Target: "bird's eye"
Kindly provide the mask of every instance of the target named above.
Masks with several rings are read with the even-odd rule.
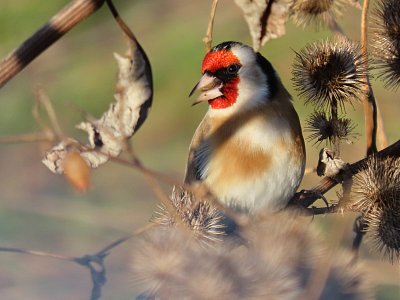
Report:
[[[230,74],[236,74],[239,69],[239,65],[235,64],[230,65],[227,69],[227,72]]]

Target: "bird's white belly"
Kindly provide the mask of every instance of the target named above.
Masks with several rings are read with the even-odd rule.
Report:
[[[286,206],[288,202],[295,192],[300,182],[304,167],[304,162],[298,157],[298,153],[293,153],[293,139],[284,120],[278,119],[274,122],[269,122],[268,127],[263,124],[252,124],[239,130],[230,141],[219,147],[218,151],[210,155],[207,165],[207,175],[204,181],[219,200],[223,203],[239,211],[243,210],[252,213],[262,210],[276,211]]]
[[[302,167],[293,163],[289,153],[285,155],[279,154],[280,157],[273,162],[270,168],[258,176],[237,177],[230,174],[214,174],[217,176],[210,175],[205,181],[219,200],[225,204],[238,210],[242,210],[252,212],[263,210],[275,211],[285,207],[290,199],[294,194],[300,182],[302,174]],[[229,176],[234,177],[219,185],[217,177],[221,175],[225,177]]]

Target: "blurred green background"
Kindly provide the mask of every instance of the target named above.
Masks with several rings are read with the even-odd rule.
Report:
[[[149,219],[158,202],[141,175],[125,166],[109,163],[93,171],[92,188],[85,194],[77,194],[61,176],[52,175],[41,163],[43,149],[35,144],[0,145],[0,246],[19,247],[75,256],[96,252],[108,243],[143,226]],[[204,48],[202,41],[206,29],[211,1],[157,0],[128,1],[114,0],[115,4],[147,52],[153,69],[155,91],[153,108],[147,121],[132,140],[134,150],[147,166],[180,180],[183,176],[187,150],[191,137],[207,108],[203,106],[191,107],[187,95],[199,77]],[[85,136],[73,128],[82,118],[81,109],[97,117],[107,109],[113,98],[116,68],[112,53],[125,51],[125,41],[105,5],[95,14],[74,29],[44,53],[0,91],[0,135],[12,135],[33,132],[38,129],[31,114],[35,87],[40,84],[45,88],[54,104],[64,131],[70,135],[84,140]],[[91,285],[88,271],[70,263],[48,259],[0,252],[0,299],[88,299]],[[4,57],[69,1],[17,0],[10,1],[0,0],[0,57]],[[311,108],[306,106],[297,98],[290,79],[294,52],[300,50],[306,43],[330,36],[329,32],[311,27],[304,29],[298,28],[288,22],[286,36],[268,43],[260,50],[273,64],[291,93],[303,124]],[[135,289],[129,270],[132,241],[114,249],[106,261],[108,282],[103,290],[103,299],[132,299]],[[232,1],[220,0],[214,30],[214,44],[228,39],[251,43],[247,27],[240,10]],[[378,293],[379,299],[398,299],[400,292],[399,284],[400,280],[399,267],[382,261],[364,245],[362,253],[369,275],[379,286]],[[398,117],[400,113],[399,99],[396,93],[384,90],[380,81],[373,80],[373,86],[381,108],[390,143],[398,140]],[[342,151],[345,159],[353,163],[365,154],[362,106],[357,104],[346,109],[357,125],[356,132],[360,134],[353,145],[345,145]],[[351,38],[359,40],[360,12],[350,7],[339,21]],[[330,235],[336,225],[346,219],[341,216],[317,217],[314,222]],[[319,148],[308,144],[308,167],[315,166]],[[314,175],[307,175],[302,185],[306,189],[319,179]],[[343,242],[348,245],[351,241],[351,220],[346,221],[350,225]],[[335,191],[328,195],[334,200]]]

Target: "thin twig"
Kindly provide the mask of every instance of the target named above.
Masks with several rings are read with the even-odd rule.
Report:
[[[0,62],[0,88],[27,66],[33,60],[71,29],[83,20],[92,14],[103,5],[104,0],[73,0],[55,15],[41,28],[17,48],[10,53],[7,57]]]
[[[45,257],[61,260],[65,261],[69,261],[73,262],[75,258],[75,257],[66,256],[62,255],[45,252],[33,250],[27,250],[18,248],[8,247],[0,247],[0,252],[8,252],[24,254],[36,256]]]
[[[31,255],[35,256],[51,258],[59,260],[73,262],[85,267],[90,270],[92,282],[91,300],[95,300],[100,299],[101,295],[101,290],[106,282],[106,270],[104,260],[110,252],[112,250],[130,239],[138,233],[135,232],[134,234],[130,234],[111,243],[103,248],[99,251],[92,255],[85,255],[78,257],[67,256],[63,255],[39,251],[33,250],[27,250],[18,248],[6,247],[0,247],[0,252],[7,252]],[[151,227],[149,226],[145,226],[144,229],[136,232],[141,233]]]
[[[53,142],[57,139],[55,139],[54,135],[53,135],[47,132],[33,132],[35,133],[30,133],[18,135],[2,136],[0,136],[0,144],[7,144],[22,143],[49,142]]]
[[[16,135],[4,136],[0,137],[0,143],[25,143],[48,142],[53,142],[57,140],[63,140],[64,135],[60,126],[54,109],[50,100],[48,96],[45,92],[43,88],[40,87],[35,90],[35,97],[36,99],[35,104],[32,109],[32,114],[37,124],[42,128],[42,132],[36,132],[24,134]],[[40,113],[40,106],[43,106],[48,116],[51,126],[48,125],[46,121],[41,118]]]
[[[183,229],[188,229],[187,225],[183,221],[181,217],[177,212],[170,199],[164,192],[157,180],[159,176],[153,176],[154,172],[151,171],[146,168],[135,154],[130,144],[126,141],[125,147],[131,159],[131,164],[140,170],[147,182],[150,187],[156,196],[164,206],[174,219],[177,224],[182,226]]]
[[[122,30],[127,36],[129,38],[133,40],[138,44],[136,38],[131,30],[124,21],[119,14],[117,10],[112,1],[113,0],[106,0],[107,5],[113,16],[116,21]]]
[[[126,159],[119,157],[117,157],[109,156],[109,159],[114,162],[123,165],[130,167],[132,167],[143,173],[156,179],[168,185],[173,186],[175,185],[178,186],[182,184],[179,180],[175,180],[170,176],[151,169],[147,167],[139,160]],[[100,154],[104,154],[105,153],[99,152]]]
[[[63,139],[64,135],[60,125],[53,106],[50,99],[45,91],[42,87],[38,87],[36,91],[36,98],[38,99],[39,103],[43,105],[49,118],[50,124],[51,122],[51,127],[53,131],[57,136],[60,140]]]
[[[211,8],[210,16],[207,28],[206,35],[203,39],[203,41],[205,44],[206,52],[208,52],[211,50],[212,40],[213,28],[216,11],[218,0],[213,0]]]

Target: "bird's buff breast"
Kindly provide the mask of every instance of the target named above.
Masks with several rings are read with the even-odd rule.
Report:
[[[283,208],[293,195],[300,182],[304,167],[304,161],[299,153],[301,146],[293,137],[290,127],[282,120],[278,119],[267,124],[256,120],[244,126],[228,137],[216,134],[209,142],[208,148],[214,148],[209,154],[204,181],[219,200],[229,206],[242,210],[253,212],[263,209],[276,210]]]

